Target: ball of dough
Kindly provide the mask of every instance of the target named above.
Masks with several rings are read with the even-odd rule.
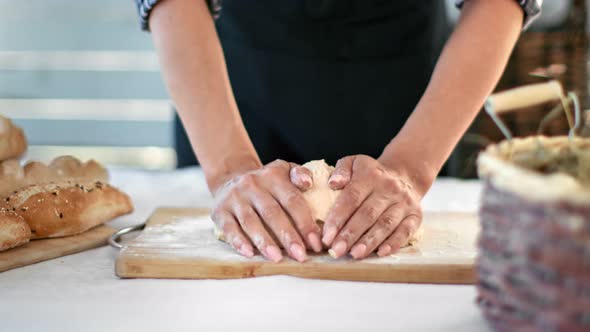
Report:
[[[307,202],[311,210],[312,216],[314,220],[321,224],[325,221],[331,208],[334,204],[341,191],[331,189],[328,184],[329,177],[334,169],[335,168],[329,165],[323,159],[308,162],[303,165],[302,166],[310,170],[312,174],[313,183],[312,187],[305,191],[302,195]]]

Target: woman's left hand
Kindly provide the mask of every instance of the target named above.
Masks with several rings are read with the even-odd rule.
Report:
[[[388,167],[378,160],[364,155],[347,156],[338,161],[329,181],[329,185],[334,189],[343,189],[330,212],[324,225],[322,242],[330,248],[330,254],[337,258],[349,253],[354,259],[361,259],[366,257],[377,250],[378,256],[386,256],[395,252],[405,245],[421,224],[422,220],[421,200],[423,195],[418,191],[404,172]]]

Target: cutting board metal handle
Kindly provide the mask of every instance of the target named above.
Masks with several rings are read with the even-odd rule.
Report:
[[[141,224],[125,228],[118,231],[111,235],[108,239],[108,243],[113,247],[118,249],[122,249],[123,245],[119,242],[120,238],[125,235],[130,233],[140,231],[144,229],[147,223],[143,223]]]

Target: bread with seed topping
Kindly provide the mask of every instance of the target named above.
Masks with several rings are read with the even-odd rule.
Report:
[[[43,184],[52,182],[73,181],[86,182],[95,181],[108,182],[108,174],[105,168],[94,160],[90,160],[83,163],[79,160],[71,156],[63,156],[55,158],[49,165],[35,161],[30,161],[22,167],[18,160],[7,160],[0,163],[0,197],[5,197],[13,192],[24,188],[33,184]]]
[[[128,196],[114,187],[100,181],[82,182],[67,181],[54,183],[32,185],[17,191],[4,199],[6,207],[22,217],[29,226],[32,233],[31,239],[59,237],[78,234],[125,214],[131,213],[133,209],[132,202]]]

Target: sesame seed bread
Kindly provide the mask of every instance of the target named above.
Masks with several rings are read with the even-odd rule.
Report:
[[[56,237],[78,234],[125,214],[131,213],[133,209],[132,202],[128,196],[114,187],[100,181],[84,182],[66,181],[54,183],[31,185],[15,192],[3,200],[5,207],[13,211],[24,219],[31,229],[33,239]]]

